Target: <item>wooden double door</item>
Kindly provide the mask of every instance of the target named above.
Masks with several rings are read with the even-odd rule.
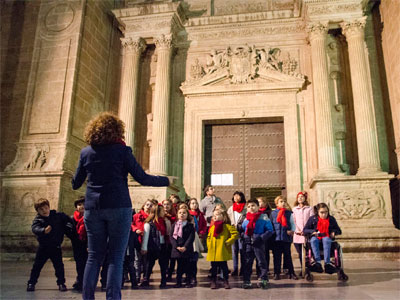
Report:
[[[286,181],[285,162],[284,127],[283,122],[274,122],[272,123],[232,124],[214,125],[205,125],[205,131],[204,166],[204,185],[213,184],[215,188],[215,194],[223,200],[228,208],[231,204],[232,195],[236,191],[243,191],[247,199],[257,196],[265,196],[271,204],[274,198],[281,193],[285,194]]]

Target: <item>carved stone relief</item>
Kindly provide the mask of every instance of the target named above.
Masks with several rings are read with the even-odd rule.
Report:
[[[385,217],[385,204],[382,190],[371,190],[361,189],[363,190],[341,191],[331,191],[327,192],[326,202],[329,205],[331,214],[340,220],[351,219],[374,218]]]
[[[73,22],[75,13],[72,7],[67,3],[60,3],[53,7],[49,10],[45,17],[44,24],[48,31],[59,32],[64,30],[68,28]]]
[[[304,76],[298,72],[298,62],[287,51],[283,56],[280,48],[256,48],[254,45],[251,47],[247,45],[233,48],[229,46],[224,50],[214,50],[207,56],[205,64],[201,64],[197,57],[194,63],[190,68],[190,79],[186,81],[183,85],[189,85],[220,78],[224,76],[228,77],[231,84],[241,84],[253,82],[260,77],[268,77],[272,74],[277,73],[284,74],[295,78],[304,79]]]
[[[48,158],[47,155],[49,153],[50,149],[48,144],[44,144],[46,145],[36,145],[35,149],[33,149],[30,156],[28,160],[25,164],[24,166],[24,170],[41,170],[42,168],[46,163]]]

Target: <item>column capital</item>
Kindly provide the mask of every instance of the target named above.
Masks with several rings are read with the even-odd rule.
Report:
[[[156,49],[171,49],[173,46],[173,35],[171,34],[166,34],[168,35],[162,34],[159,36],[154,38],[155,40]]]
[[[348,38],[349,38],[357,36],[363,36],[364,34],[364,30],[366,23],[367,16],[364,16],[364,17],[357,19],[349,21],[345,21],[341,23],[340,24],[341,27],[344,35]]]
[[[121,43],[124,49],[128,52],[135,52],[139,54],[140,54],[145,50],[146,46],[146,45],[145,41],[141,38],[135,38],[130,37],[126,38],[121,38]]]
[[[328,30],[328,22],[315,22],[313,23],[309,23],[306,28],[307,31],[311,40],[315,39],[316,38],[325,38],[327,34]]]

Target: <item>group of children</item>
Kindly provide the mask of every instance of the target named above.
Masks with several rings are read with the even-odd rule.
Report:
[[[222,275],[224,288],[229,289],[229,272],[227,262],[233,258],[233,269],[231,276],[243,276],[243,288],[247,289],[252,288],[251,279],[254,259],[257,265],[258,287],[268,288],[268,280],[270,249],[273,253],[274,279],[279,281],[281,272],[282,254],[284,259],[284,269],[288,270],[289,278],[297,280],[291,256],[291,247],[292,241],[302,261],[301,250],[305,235],[309,236],[315,259],[313,266],[314,271],[322,272],[319,244],[322,240],[326,273],[332,273],[336,269],[330,262],[330,250],[332,239],[341,232],[335,218],[329,215],[329,210],[326,204],[320,203],[313,208],[308,205],[306,192],[301,192],[296,196],[295,206],[292,210],[283,196],[275,197],[276,209],[272,210],[265,198],[246,200],[244,194],[238,191],[233,194],[231,207],[227,210],[220,198],[216,197],[212,186],[207,186],[204,191],[206,197],[199,203],[194,197],[183,203],[176,194],[161,202],[153,199],[147,200],[138,213],[133,213],[130,235],[124,263],[124,281],[129,277],[132,289],[149,286],[154,264],[158,261],[161,274],[160,288],[166,288],[176,267],[176,288],[184,287],[191,288],[197,284],[197,262],[206,245],[207,251],[207,261],[211,262],[210,275],[210,288],[218,289],[217,276]],[[84,211],[84,197],[75,201],[76,210],[72,218],[50,209],[50,203],[43,198],[35,202],[35,208],[38,213],[32,225],[32,230],[40,243],[28,283],[27,291],[33,291],[41,270],[48,258],[52,260],[56,273],[57,281],[60,291],[66,291],[61,249],[64,234],[71,238],[76,263],[77,277],[73,287],[78,291],[82,290],[83,275],[87,258],[87,240],[83,217]]]

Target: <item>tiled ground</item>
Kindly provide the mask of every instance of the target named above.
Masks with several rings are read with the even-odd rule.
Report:
[[[198,277],[200,283],[196,288],[188,289],[172,289],[162,290],[158,289],[159,281],[159,272],[157,267],[155,270],[152,285],[149,289],[131,290],[126,288],[122,292],[122,299],[197,299],[201,300],[210,299],[239,299],[243,300],[256,299],[304,299],[308,300],[317,299],[327,300],[332,299],[338,300],[345,299],[358,299],[362,300],[375,299],[383,300],[390,299],[400,299],[400,261],[379,261],[375,260],[369,261],[351,260],[345,261],[346,271],[350,280],[346,283],[338,282],[336,275],[317,274],[313,283],[309,283],[303,279],[296,281],[285,279],[278,281],[270,280],[270,288],[266,290],[257,289],[247,290],[242,289],[240,280],[236,277],[230,279],[232,290],[226,290],[222,288],[216,290],[210,290],[207,275],[209,265],[204,258],[199,261],[200,273]],[[26,284],[32,264],[31,262],[1,262],[1,287],[0,296],[1,300],[16,299],[81,299],[81,295],[70,290],[61,294],[57,289],[53,269],[50,260],[44,268],[36,286],[36,292],[26,293]],[[67,287],[70,288],[75,279],[75,269],[73,261],[66,261],[65,265],[67,281]],[[105,294],[98,289],[95,299],[105,299]]]

